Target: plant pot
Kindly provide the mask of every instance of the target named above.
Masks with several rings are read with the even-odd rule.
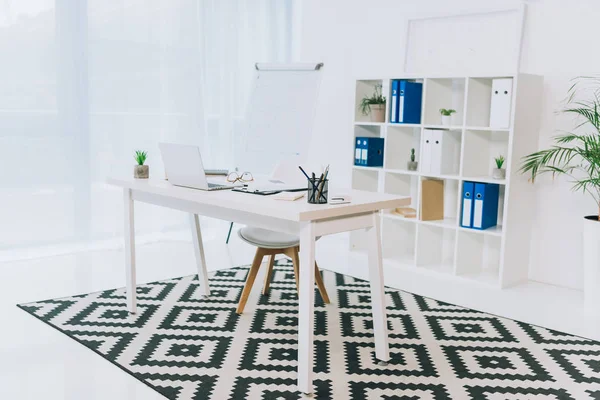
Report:
[[[410,171],[417,171],[418,167],[418,162],[414,161],[415,162],[411,161],[407,162],[407,169]]]
[[[378,104],[376,105],[370,105],[370,114],[369,114],[371,122],[385,122],[385,104]]]
[[[450,126],[451,124],[451,120],[452,116],[450,115],[442,115],[441,118],[441,124],[444,126]]]
[[[502,180],[506,178],[506,170],[503,168],[494,168],[492,171],[492,176],[495,180],[496,179]]]
[[[584,308],[586,314],[591,315],[600,316],[600,222],[597,215],[587,215],[583,221],[583,286]]]
[[[586,314],[600,316],[600,222],[597,215],[586,216],[584,220],[583,235],[583,256],[584,278],[584,309]]]
[[[138,165],[134,166],[134,178],[139,179],[148,179],[149,177],[149,166],[147,165]]]

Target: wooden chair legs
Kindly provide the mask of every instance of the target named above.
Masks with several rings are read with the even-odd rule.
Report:
[[[299,294],[299,247],[289,248],[289,253],[287,252],[285,253],[292,258],[292,261],[294,269],[294,273],[296,281],[296,287]],[[317,263],[315,261],[315,281],[317,285],[322,298],[325,303],[329,304],[330,302],[322,277],[318,269]]]
[[[269,289],[273,273],[275,255],[282,254],[289,256],[292,260],[297,291],[299,292],[299,247],[283,249],[269,249],[258,247],[254,259],[249,271],[238,305],[236,312],[238,314],[242,314],[264,257],[269,255],[269,264],[262,291],[263,296],[268,294]],[[315,281],[324,302],[328,304],[330,301],[321,274],[315,261]]]
[[[263,295],[267,295],[269,290],[270,284],[272,277],[273,269],[274,267],[275,255],[270,255],[269,258],[269,263],[266,276],[264,282],[263,290],[262,293]]]
[[[244,309],[253,285],[257,274],[260,268],[264,255],[263,248],[257,248],[254,259],[248,274],[238,305],[236,312],[238,314],[242,314]]]
[[[331,303],[321,275],[320,271],[316,262],[315,260],[315,281],[317,285],[322,298],[325,303],[327,304]]]
[[[296,284],[297,293],[299,293],[299,260],[298,247],[296,247],[292,248],[286,249],[285,254],[289,256],[292,260],[293,267],[294,271],[294,275]]]

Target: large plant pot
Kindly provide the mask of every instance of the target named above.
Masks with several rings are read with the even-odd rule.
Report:
[[[584,220],[583,239],[583,254],[584,276],[584,301],[585,313],[600,316],[600,222],[597,215],[586,216]]]
[[[377,105],[370,105],[370,110],[371,110],[369,115],[371,120],[371,122],[385,122],[385,106],[384,104],[381,104]]]

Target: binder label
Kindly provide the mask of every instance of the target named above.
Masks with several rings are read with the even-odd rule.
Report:
[[[464,227],[471,227],[471,209],[472,205],[471,204],[472,200],[464,197],[463,202],[463,207],[462,224],[460,224]]]
[[[399,101],[399,107],[398,118],[398,122],[403,123],[404,121],[404,99],[405,99],[403,90],[400,90]]]
[[[483,214],[483,200],[481,199],[481,195],[482,194],[478,193],[477,198],[474,203],[474,207],[473,226],[475,228],[482,228]]]

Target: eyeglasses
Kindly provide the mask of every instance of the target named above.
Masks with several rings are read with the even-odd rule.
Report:
[[[233,183],[238,182],[238,181],[243,183],[252,181],[254,180],[253,175],[249,172],[243,172],[241,175],[234,171],[235,172],[230,172],[227,176],[227,181]]]

